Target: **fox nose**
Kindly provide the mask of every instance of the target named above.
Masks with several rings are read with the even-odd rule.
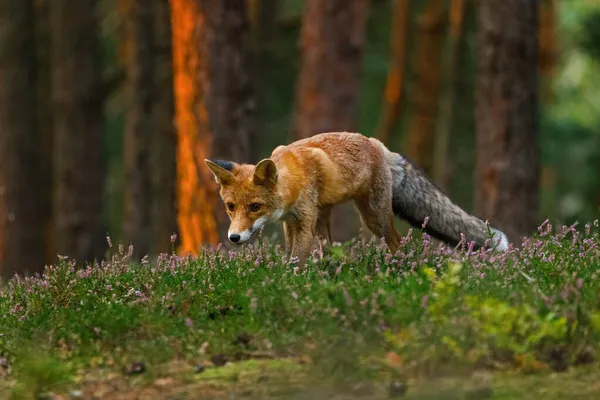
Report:
[[[238,234],[230,234],[229,236],[229,240],[234,243],[238,243],[241,238],[242,237]]]

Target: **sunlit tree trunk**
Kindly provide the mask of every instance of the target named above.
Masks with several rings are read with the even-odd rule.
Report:
[[[26,0],[0,1],[0,194],[0,276],[10,277],[16,273],[32,273],[41,271],[44,267],[44,212],[41,157],[39,138],[36,123],[36,59],[33,2]]]
[[[478,47],[479,60],[476,93],[477,166],[475,202],[477,214],[499,227],[518,245],[520,237],[534,232],[538,209],[538,194],[539,164],[537,108],[538,104],[537,78],[538,66],[538,12],[536,0],[488,0],[481,3],[479,8]]]
[[[171,0],[171,17],[173,37],[173,64],[176,122],[178,142],[177,149],[177,193],[178,223],[180,235],[180,252],[197,254],[202,245],[215,245],[219,240],[215,210],[218,198],[216,183],[209,169],[203,167],[203,159],[209,158],[212,141],[205,101],[207,82],[206,16],[196,0]]]
[[[406,34],[408,30],[407,26],[409,7],[409,0],[393,0],[393,6],[392,21],[390,41],[390,50],[388,66],[388,71],[381,114],[379,124],[376,135],[384,144],[388,145],[393,127],[401,111],[402,97],[404,86],[404,74],[407,52]]]
[[[412,91],[412,98],[413,102],[411,119],[407,139],[407,154],[415,163],[427,173],[431,173],[433,164],[433,141],[435,125],[438,114],[441,74],[441,57],[446,29],[446,9],[444,0],[430,0],[419,17],[417,27],[416,50],[417,52],[413,66],[418,80]]]
[[[451,0],[451,4],[449,16],[450,26],[450,41],[448,50],[447,67],[444,74],[446,79],[446,87],[440,107],[440,114],[437,122],[436,137],[434,146],[435,162],[433,165],[433,176],[434,180],[443,190],[447,191],[451,188],[452,170],[449,152],[451,136],[454,119],[455,104],[458,99],[457,93],[458,89],[459,68],[460,54],[464,47],[463,34],[464,7],[467,0]]]
[[[356,131],[359,100],[359,87],[362,68],[369,0],[357,0],[350,2],[346,0],[306,0],[300,39],[301,52],[300,73],[297,84],[295,110],[292,127],[292,139],[305,138],[321,132],[334,131]],[[341,207],[336,207],[332,213],[332,235],[334,240],[346,240],[354,236],[357,227],[356,218],[352,218],[352,209],[348,204]]]

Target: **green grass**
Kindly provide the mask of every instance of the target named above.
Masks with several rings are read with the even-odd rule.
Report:
[[[252,396],[329,398],[327,393],[349,393],[357,397],[386,398],[392,380],[408,384],[407,398],[434,398],[444,391],[446,398],[465,398],[479,393],[472,374],[487,371],[493,375],[493,398],[519,398],[545,387],[552,392],[572,386],[570,393],[586,393],[577,374],[585,364],[587,376],[596,376],[596,353],[600,328],[599,235],[592,225],[581,231],[563,228],[551,235],[547,224],[540,228],[540,235],[527,241],[521,249],[499,254],[488,251],[452,250],[429,243],[427,235],[420,239],[405,238],[402,248],[393,256],[380,243],[351,243],[343,248],[332,248],[328,257],[301,272],[287,262],[280,247],[264,245],[247,246],[234,255],[207,249],[198,259],[165,254],[150,263],[133,264],[122,249],[100,265],[79,268],[66,260],[47,269],[42,277],[14,278],[0,288],[0,353],[9,369],[0,366],[0,392],[24,399],[49,391],[60,393],[75,389],[91,391],[109,381],[122,391],[159,390],[213,390],[217,397],[232,390]],[[125,372],[139,361],[145,370],[138,374]],[[205,366],[202,373],[193,372],[199,364]],[[219,359],[229,362],[220,367]]]

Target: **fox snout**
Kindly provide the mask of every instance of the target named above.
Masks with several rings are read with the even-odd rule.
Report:
[[[251,226],[247,228],[247,223],[241,224],[234,220],[230,227],[228,231],[228,239],[233,243],[238,244],[242,244],[250,240],[254,234],[262,229],[267,221],[267,217],[261,217],[254,221],[253,221]]]
[[[253,232],[250,228],[246,230],[241,232],[235,232],[229,231],[228,234],[228,239],[233,243],[237,244],[241,244],[247,242],[252,236]]]

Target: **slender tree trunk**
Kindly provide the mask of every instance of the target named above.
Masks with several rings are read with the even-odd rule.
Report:
[[[346,0],[306,0],[300,39],[301,55],[300,73],[297,85],[295,110],[292,127],[292,138],[297,139],[305,138],[321,132],[334,131],[355,131],[357,127],[359,89],[363,58],[369,2],[368,0],[357,0],[350,2]],[[354,236],[358,225],[351,215],[352,209],[350,204],[334,208],[332,215],[332,236],[334,240],[345,241]]]
[[[54,207],[56,222],[55,237],[58,254],[71,256],[80,263],[102,258],[104,246],[103,222],[104,169],[101,156],[102,150],[103,91],[99,36],[99,24],[96,11],[97,0],[80,0],[76,2],[64,0],[51,0],[49,4],[51,43],[52,91],[55,141],[54,146],[54,157],[56,180]]]
[[[409,6],[409,0],[393,0],[393,10],[390,43],[390,50],[387,79],[385,89],[384,101],[376,136],[380,140],[388,146],[393,127],[401,111],[404,73],[407,53],[406,34],[408,29],[407,25]]]
[[[40,150],[39,137],[36,130],[36,59],[33,2],[26,0],[5,0],[0,3],[0,159],[2,163],[0,167],[0,276],[9,277],[15,274],[40,272],[44,267],[44,221],[43,216],[44,204],[37,203],[43,198],[42,192]]]
[[[157,253],[168,252],[173,245],[178,247],[179,239],[172,245],[170,236],[178,233],[177,220],[177,163],[176,159],[177,147],[177,133],[175,127],[175,113],[173,79],[173,58],[172,35],[169,0],[155,0],[154,5],[154,77],[153,83],[157,92],[153,106],[153,115],[156,126],[156,135],[151,145],[151,175],[153,179],[153,209],[154,233],[153,244]]]
[[[446,12],[444,0],[430,0],[425,9],[419,17],[418,25],[417,50],[414,66],[417,76],[417,81],[413,96],[413,111],[407,138],[408,154],[414,162],[428,174],[432,172],[433,160],[433,138],[439,103],[441,71],[440,66],[446,28]]]
[[[538,2],[539,18],[539,66],[541,76],[545,78],[552,78],[556,68],[558,55],[557,50],[558,46],[557,41],[558,38],[556,32],[557,25],[556,16],[556,0],[542,0]],[[546,82],[541,89],[541,100],[549,103],[552,99],[552,85]]]
[[[488,0],[481,3],[479,11],[478,43],[479,61],[476,88],[476,100],[477,165],[475,202],[477,214],[504,230],[510,239],[518,244],[521,236],[531,234],[535,230],[538,207],[539,156],[537,132],[538,128],[537,111],[538,104],[537,83],[538,59],[538,12],[536,0]]]
[[[450,11],[450,43],[448,51],[447,69],[445,74],[447,82],[447,87],[442,100],[437,127],[436,139],[434,147],[435,159],[433,174],[434,180],[443,190],[447,191],[451,188],[452,170],[449,154],[450,148],[451,131],[454,124],[454,106],[457,99],[460,55],[463,49],[463,26],[465,1],[470,0],[452,0]]]
[[[202,165],[204,158],[210,158],[212,142],[212,137],[205,103],[208,81],[207,73],[206,20],[205,10],[200,7],[198,0],[171,0],[171,23],[173,34],[173,64],[175,95],[175,111],[178,143],[177,152],[177,197],[178,223],[181,243],[179,249],[183,253],[197,254],[203,245],[216,245],[219,240],[216,211],[218,200],[218,189],[211,172]]]
[[[133,257],[138,260],[150,252],[153,233],[152,214],[152,188],[150,151],[155,137],[156,124],[153,118],[155,98],[160,95],[154,86],[154,48],[153,44],[154,18],[153,12],[154,0],[124,0],[124,43],[126,43],[125,65],[127,77],[127,110],[124,137],[125,187],[125,206],[123,220],[123,230],[125,243],[134,245]]]

